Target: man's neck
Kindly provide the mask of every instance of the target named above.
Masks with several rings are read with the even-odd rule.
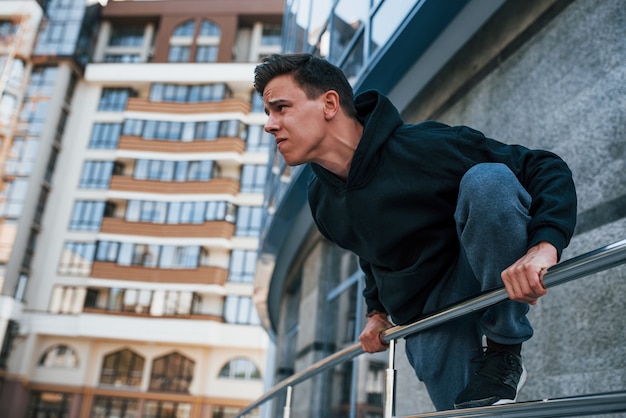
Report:
[[[353,119],[347,119],[338,129],[334,130],[332,135],[326,142],[329,148],[327,152],[323,153],[323,157],[318,159],[316,163],[337,176],[345,182],[347,180],[354,154],[360,142],[363,131],[363,126],[357,121]]]

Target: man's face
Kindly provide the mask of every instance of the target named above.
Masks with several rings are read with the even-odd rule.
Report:
[[[268,119],[265,125],[265,131],[274,135],[278,151],[280,152],[288,165],[293,166],[309,162],[315,162],[319,152],[319,144],[324,138],[327,125],[324,115],[324,102],[322,96],[314,99],[309,99],[302,88],[295,81],[291,75],[281,75],[271,80],[267,85],[263,94],[264,104]]]

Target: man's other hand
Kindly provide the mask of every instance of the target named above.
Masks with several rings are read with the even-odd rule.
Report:
[[[362,347],[365,352],[371,353],[385,351],[388,347],[389,344],[384,342],[382,338],[382,332],[387,329],[388,329],[394,326],[387,319],[387,315],[383,313],[377,313],[369,317],[364,329],[360,335],[359,339]]]
[[[556,264],[558,259],[556,248],[551,244],[547,242],[542,242],[530,248],[526,254],[512,265],[502,272],[501,276],[510,299],[514,301],[528,303],[532,305],[536,304],[539,297],[545,295],[547,291],[543,283],[543,278],[548,268]]]

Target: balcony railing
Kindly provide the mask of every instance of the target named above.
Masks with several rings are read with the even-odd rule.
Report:
[[[95,261],[92,266],[91,277],[121,280],[138,281],[157,283],[176,283],[199,284],[214,284],[222,286],[226,283],[228,276],[228,270],[220,267],[204,266],[188,269],[175,269],[153,268],[135,265],[127,266],[109,262]]]
[[[553,399],[548,399],[504,405],[436,412],[409,416],[411,417],[469,417],[473,416],[540,417],[565,417],[607,413],[626,412],[626,391],[609,392]],[[395,416],[395,341],[399,338],[428,329],[464,315],[481,310],[505,300],[509,297],[504,288],[500,288],[425,317],[409,325],[392,327],[383,333],[383,339],[389,343],[389,367],[386,372],[384,404],[384,418],[391,418]],[[626,263],[626,239],[560,263],[548,269],[544,277],[545,287],[552,287]],[[290,417],[292,390],[294,386],[309,379],[326,370],[346,362],[364,353],[360,344],[356,343],[332,355],[285,379],[248,406],[240,411],[237,417],[244,417],[266,402],[281,394],[286,393],[286,400],[283,417]]]
[[[226,221],[209,221],[197,224],[164,224],[148,222],[129,222],[122,218],[116,218],[106,217],[102,219],[101,233],[158,237],[174,237],[197,238],[218,238],[229,239],[233,237],[235,233],[235,225]]]
[[[246,146],[245,141],[237,137],[220,137],[213,140],[198,140],[189,142],[181,141],[172,141],[155,139],[153,140],[148,140],[137,136],[121,135],[117,146],[118,150],[149,152],[174,153],[229,153],[244,154]]]
[[[124,191],[150,193],[177,194],[221,194],[236,195],[240,189],[240,182],[234,179],[226,178],[213,178],[207,181],[192,181],[180,182],[153,180],[138,180],[130,176],[120,175],[112,175],[109,189],[117,191]]]

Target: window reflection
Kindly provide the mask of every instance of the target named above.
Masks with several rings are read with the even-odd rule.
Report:
[[[337,62],[345,54],[346,49],[360,30],[364,25],[369,12],[369,0],[341,0],[335,8],[333,16],[333,22],[331,38],[331,47],[329,59],[333,62]]]
[[[381,46],[385,44],[396,31],[400,25],[408,15],[418,1],[419,0],[386,0],[380,7],[372,19],[371,38],[370,50],[372,54]]]

